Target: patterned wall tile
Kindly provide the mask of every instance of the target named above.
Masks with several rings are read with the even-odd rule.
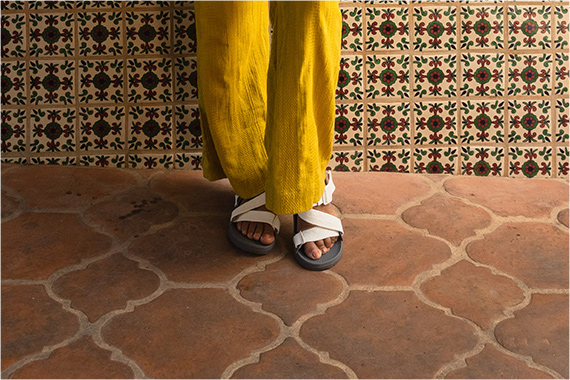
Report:
[[[135,1],[125,1],[125,7],[129,7],[131,8],[135,7],[154,8],[168,7],[170,3],[170,1],[165,1],[161,0],[157,1],[137,0]]]
[[[3,10],[23,10],[25,9],[26,1],[14,1],[2,0],[0,3],[0,9]]]
[[[457,86],[457,69],[456,65],[457,55],[440,55],[436,56],[414,56],[414,78],[415,82],[414,95],[417,97],[428,97],[437,96],[452,97],[456,96]]]
[[[408,8],[366,8],[366,15],[367,19],[366,26],[366,50],[408,50],[410,47],[410,38],[409,25]]]
[[[124,107],[113,107],[101,106],[99,107],[81,107],[79,113],[79,134],[80,141],[79,150],[83,151],[112,150],[117,151],[125,149],[126,130],[125,128],[126,122],[126,116]]]
[[[79,12],[77,16],[78,25],[79,51],[80,56],[103,55],[123,55],[123,49],[122,18],[122,12]]]
[[[72,57],[74,54],[74,14],[65,12],[52,14],[38,13],[30,13],[30,56],[35,57],[46,57],[50,56],[67,57]]]
[[[29,9],[34,10],[46,10],[44,9],[53,10],[69,10],[73,9],[76,2],[74,1],[67,1],[63,0],[61,1],[43,0],[38,1],[29,1]]]
[[[364,138],[363,126],[364,110],[364,105],[361,103],[356,103],[354,104],[337,104],[335,111],[335,130],[333,136],[333,144],[339,146],[362,146]]]
[[[195,58],[179,57],[174,61],[175,73],[175,100],[179,102],[198,99],[197,78],[197,63]]]
[[[363,24],[362,9],[358,7],[354,7],[352,8],[341,8],[342,20],[342,32],[341,47],[342,51],[363,51]]]
[[[549,96],[551,92],[551,79],[553,58],[551,54],[525,54],[521,55],[510,54],[509,59],[508,90],[508,95],[512,96],[527,95],[532,95]]]
[[[26,68],[26,63],[22,61],[16,61],[14,62],[3,62],[0,64],[1,70],[0,88],[1,92],[1,102],[2,106],[9,105],[23,105],[27,103],[27,98],[26,87],[27,83]]]
[[[168,59],[130,59],[127,64],[128,82],[128,102],[133,103],[154,101],[171,102],[172,100],[173,86],[171,70],[172,66],[172,60]]]
[[[554,124],[554,141],[557,143],[565,143],[569,141],[570,127],[570,103],[568,99],[556,99],[556,121]]]
[[[176,149],[185,149],[202,148],[203,144],[199,114],[199,109],[197,105],[192,106],[188,105],[175,106],[176,126]]]
[[[411,155],[411,149],[391,149],[390,150],[376,149],[368,150],[368,170],[371,171],[397,172],[406,173],[410,173]]]
[[[183,9],[176,9],[174,12],[174,53],[179,54],[196,53],[196,37],[195,14],[193,10]]]
[[[569,18],[570,11],[570,7],[567,5],[561,5],[555,7],[554,13],[555,17],[554,27],[555,31],[555,37],[553,47],[557,49],[568,49],[569,45],[569,31],[570,17]]]
[[[17,152],[22,153],[26,151],[26,111],[19,109],[9,110],[4,108],[1,112],[1,153],[8,153]]]
[[[457,46],[457,7],[429,7],[414,7],[414,35],[413,42],[414,50],[424,51],[429,50],[454,50]]]
[[[414,148],[414,155],[415,160],[414,167],[414,172],[418,173],[439,174],[437,173],[450,174],[456,174],[458,162],[458,147],[449,147],[443,148]]]
[[[135,106],[129,110],[129,133],[128,150],[145,150],[168,149],[172,149],[173,132],[172,129],[172,107],[155,107],[151,106],[147,107]]]
[[[128,161],[129,167],[139,169],[170,169],[174,167],[174,163],[173,154],[130,154],[128,157]]]
[[[75,156],[37,156],[25,161],[26,163],[36,165],[56,165],[69,166],[73,166],[77,165],[77,160]]]
[[[558,147],[557,156],[557,177],[564,178],[569,178],[569,165],[570,149],[567,147]]]
[[[509,171],[508,175],[512,177],[545,178],[552,176],[552,171],[553,149],[550,147],[538,147],[527,146],[523,147],[509,147]]]
[[[367,104],[367,118],[368,146],[378,146],[382,145],[391,146],[396,145],[409,146],[411,141],[411,107],[410,103],[405,102],[403,103],[379,103]]]
[[[170,54],[170,40],[169,36],[170,24],[170,13],[167,11],[134,11],[125,13],[125,18],[127,42],[127,55],[152,54],[162,54],[160,55]]]
[[[6,164],[27,164],[29,161],[24,157],[7,157],[4,156],[0,157],[0,162]]]
[[[31,109],[31,131],[30,148],[31,152],[75,152],[75,138],[76,130],[75,126],[76,120],[76,110],[68,108],[51,109],[37,108]]]
[[[366,57],[366,97],[374,99],[381,98],[409,98],[410,56],[406,55],[372,55]]]
[[[77,7],[77,8],[82,9],[95,9],[106,8],[117,9],[121,7],[123,2],[108,0],[110,1],[98,0],[85,0],[78,2]]]
[[[359,172],[364,170],[364,155],[362,151],[333,151],[331,159],[327,166],[327,170],[349,172]]]
[[[58,104],[69,105],[74,103],[75,99],[75,86],[74,82],[75,70],[75,61],[30,61],[30,100],[33,104],[40,105],[47,105]]]
[[[25,31],[26,17],[24,13],[18,14],[1,15],[1,58],[10,57],[23,58],[26,53],[28,42],[28,38],[24,35]]]
[[[502,96],[504,93],[504,69],[506,65],[504,54],[462,54],[462,68],[463,66],[461,96]]]
[[[100,154],[96,155],[81,155],[79,164],[83,166],[92,166],[105,168],[106,167],[122,168],[126,167],[126,162],[125,155],[109,154]]]
[[[555,81],[554,94],[557,95],[568,95],[569,91],[570,84],[569,77],[570,79],[569,70],[569,56],[567,52],[565,53],[556,53],[554,59],[555,68],[554,77]]]
[[[363,56],[357,55],[343,55],[340,60],[340,68],[338,82],[335,95],[335,100],[345,100],[349,99],[356,100],[362,100],[364,92],[363,73]]]
[[[505,102],[501,100],[479,101],[472,101],[468,100],[461,103],[461,143],[466,144],[472,144],[489,143],[500,144],[504,142],[504,133],[505,129],[504,116],[504,110]]]
[[[461,49],[504,49],[504,36],[503,10],[503,6],[492,6],[484,5],[482,6],[461,6],[461,16],[462,20],[461,27]]]
[[[175,7],[192,6],[194,5],[194,1],[192,0],[183,0],[179,1],[174,1],[174,5]]]
[[[458,138],[458,121],[457,116],[458,112],[456,102],[421,102],[415,104],[414,112],[415,116],[414,141],[414,145],[422,145],[457,144]]]
[[[508,13],[509,17],[508,22],[508,33],[509,37],[508,44],[508,49],[548,49],[551,45],[551,20],[550,16],[551,6],[540,6],[530,5],[528,6],[508,6]]]
[[[177,153],[176,156],[175,163],[177,168],[189,170],[202,170],[202,153]]]
[[[508,102],[509,110],[509,132],[508,143],[551,143],[551,106],[550,101],[546,100],[537,101],[533,100],[523,101],[516,100]]]
[[[107,102],[120,103],[124,101],[124,95],[123,60],[100,61],[86,60],[81,60],[78,65],[79,77],[79,89],[78,96],[79,100],[82,104]]]
[[[486,147],[468,146],[466,147],[461,147],[461,153],[462,161],[461,174],[465,175],[486,176],[503,176],[503,165],[505,157],[504,148],[500,147]]]

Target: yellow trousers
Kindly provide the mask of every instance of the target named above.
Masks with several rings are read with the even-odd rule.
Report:
[[[198,83],[200,113],[203,138],[203,175],[210,180],[228,178],[237,195],[243,198],[250,198],[266,191],[266,207],[277,214],[291,214],[306,211],[319,200],[324,189],[324,172],[331,155],[335,112],[334,94],[338,78],[342,22],[338,2],[322,1],[267,2],[253,1],[217,2],[199,1],[195,3],[196,20]],[[271,47],[269,33],[270,21],[272,26]]]

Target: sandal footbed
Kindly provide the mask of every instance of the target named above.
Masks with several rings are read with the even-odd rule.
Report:
[[[233,244],[240,249],[244,251],[258,255],[265,255],[269,253],[274,247],[276,243],[276,238],[272,244],[266,245],[258,241],[249,239],[247,236],[242,234],[237,228],[235,223],[230,222],[228,229],[228,237]]]

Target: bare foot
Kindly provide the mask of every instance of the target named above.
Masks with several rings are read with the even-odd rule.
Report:
[[[268,245],[273,243],[275,239],[275,235],[272,226],[266,223],[256,222],[242,221],[244,222],[237,222],[236,225],[237,229],[244,235],[246,235],[249,239],[259,241],[264,245]],[[254,210],[265,211],[269,211],[265,206],[260,206]]]
[[[306,256],[312,259],[316,260],[320,258],[323,254],[326,254],[338,239],[338,237],[331,237],[333,238],[328,238],[314,242],[308,242],[304,244],[304,251]],[[334,216],[339,217],[333,205],[329,203],[330,204],[325,205],[321,205],[313,207],[314,211],[315,210],[321,211]],[[306,230],[314,226],[308,223],[300,218],[298,218],[298,230]]]

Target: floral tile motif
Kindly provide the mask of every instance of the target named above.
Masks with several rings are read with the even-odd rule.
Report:
[[[145,107],[135,106],[130,109],[129,114],[129,134],[128,149],[134,150],[172,149],[172,107]]]
[[[79,129],[80,135],[79,150],[84,151],[111,150],[123,150],[125,146],[125,134],[126,116],[124,107],[111,107],[104,106],[100,107],[81,107],[79,114]]]
[[[518,55],[510,54],[509,59],[508,90],[508,96],[527,95],[534,95],[549,96],[551,90],[552,54],[526,55]]]
[[[568,99],[557,99],[556,102],[556,121],[554,129],[555,141],[557,143],[565,143],[569,141],[570,127],[570,103]]]
[[[193,0],[183,0],[179,1],[174,1],[174,6],[176,7],[189,6],[193,6],[194,2]]]
[[[406,55],[389,56],[387,55],[373,55],[366,57],[366,76],[367,82],[366,97],[374,99],[383,98],[383,99],[392,97],[399,98],[409,98],[409,83],[410,57]]]
[[[407,149],[392,149],[388,150],[380,149],[376,149],[368,150],[368,170],[372,171],[395,172],[410,173],[411,153],[411,149]]]
[[[40,9],[49,10],[70,10],[74,8],[75,1],[67,1],[63,0],[61,1],[43,0],[38,1],[29,1],[29,9],[34,10],[42,10]]]
[[[551,108],[550,101],[547,100],[535,101],[536,100],[522,101],[515,100],[508,103],[509,109],[509,143],[547,143],[551,142],[551,126],[550,122]]]
[[[183,149],[202,148],[203,144],[201,128],[199,116],[199,109],[197,105],[193,106],[187,105],[180,105],[175,106],[176,124],[176,149]]]
[[[339,146],[344,146],[348,145],[357,146],[362,146],[364,138],[363,128],[364,106],[362,103],[356,103],[354,104],[337,104],[335,111],[335,128],[333,138],[333,144]]]
[[[175,101],[187,101],[193,99],[198,99],[197,78],[197,63],[195,58],[181,57],[177,57],[174,64],[175,66]]]
[[[362,9],[357,7],[353,8],[342,8],[340,9],[342,16],[342,34],[341,47],[342,51],[363,51],[363,43],[363,28]]]
[[[72,57],[74,54],[74,15],[68,12],[53,14],[46,14],[31,12],[29,13],[30,41],[30,56],[35,57],[45,57],[49,56],[66,57]]]
[[[362,151],[333,151],[331,159],[327,166],[327,170],[347,172],[358,172],[363,171],[364,161],[364,155]]]
[[[28,42],[27,36],[24,36],[26,22],[24,14],[10,14],[6,15],[1,15],[1,58],[12,57],[22,58],[25,56]]]
[[[172,102],[172,77],[171,73],[172,59],[133,59],[128,61],[127,67],[128,79],[128,101],[132,103],[153,101]]]
[[[125,4],[126,7],[169,7],[169,5],[170,1],[159,0],[157,1],[137,0],[135,1],[126,1]]]
[[[508,46],[509,49],[548,49],[551,45],[551,20],[550,16],[551,6],[537,6],[531,5],[529,6],[509,6],[508,11],[508,37],[509,35]]]
[[[73,79],[75,74],[75,61],[30,61],[30,99],[35,105],[60,104],[67,105],[75,103],[75,91]]]
[[[195,14],[193,10],[185,9],[176,9],[174,12],[174,35],[175,39],[174,44],[174,54],[196,53],[196,37]]]
[[[461,103],[461,143],[465,144],[480,143],[491,143],[500,144],[504,142],[504,133],[505,129],[504,116],[504,101],[472,101],[468,100]]]
[[[457,144],[458,134],[457,106],[456,102],[442,102],[424,103],[420,102],[415,104],[414,113],[415,111],[415,126],[414,145],[420,145]]]
[[[176,153],[176,161],[175,163],[177,168],[191,170],[202,170],[202,153]]]
[[[503,26],[503,6],[491,6],[485,5],[483,6],[461,6],[461,13],[462,22],[461,27],[461,49],[504,49]]]
[[[130,168],[143,169],[169,169],[174,167],[174,162],[172,154],[130,154],[128,157],[128,164]]]
[[[509,147],[509,171],[508,175],[511,177],[525,177],[529,178],[540,177],[546,178],[551,177],[552,173],[553,147]]]
[[[4,0],[0,1],[0,9],[3,10],[24,10],[26,2],[27,1],[11,1]]]
[[[396,145],[409,146],[411,138],[411,107],[410,103],[405,102],[403,103],[393,103],[383,104],[379,103],[367,104],[367,110],[368,146],[378,146],[385,145],[389,146]]]
[[[122,2],[115,1],[111,1],[95,0],[94,1],[88,0],[84,0],[79,2],[78,1],[77,7],[80,9],[90,9],[111,8],[116,9],[121,7],[122,3]]]
[[[24,157],[6,157],[2,156],[1,158],[0,156],[0,162],[4,164],[25,164],[28,162],[26,158]]]
[[[104,168],[108,167],[119,168],[125,168],[126,164],[125,155],[107,154],[101,154],[97,155],[81,155],[79,164],[82,166],[91,166]]]
[[[105,61],[101,61],[81,60],[78,65],[79,75],[79,92],[78,94],[79,100],[82,104],[106,102],[111,102],[118,103],[123,102],[124,93],[123,60]]]
[[[55,109],[33,108],[30,116],[31,132],[30,146],[31,152],[75,152],[75,132],[76,110],[63,108]]]
[[[170,20],[170,13],[167,11],[157,12],[126,12],[125,18],[127,42],[127,55],[148,54],[162,54],[160,55],[170,54],[169,34]]]
[[[38,157],[33,157],[25,162],[27,163],[37,165],[54,165],[71,166],[75,166],[77,161],[76,157],[72,156],[62,157],[58,157],[40,156]]]
[[[26,148],[26,110],[11,110],[3,109],[1,112],[1,153],[25,152]]]
[[[409,25],[408,8],[366,8],[367,24],[367,35],[366,46],[367,50],[408,50],[410,46]]]
[[[569,71],[570,64],[569,63],[569,57],[568,53],[555,53],[555,71],[554,76],[555,81],[554,94],[557,95],[567,95],[569,92],[569,85],[570,87],[569,78],[570,78]]]
[[[461,170],[461,174],[465,175],[486,176],[503,176],[503,165],[505,157],[504,148],[502,147],[486,147],[468,146],[460,148],[462,152],[461,155],[462,159]]]
[[[415,40],[413,40],[414,50],[424,51],[429,50],[452,50],[456,49],[457,37],[457,7],[414,7],[414,36]]]
[[[461,96],[502,96],[504,93],[504,74],[505,58],[504,54],[463,54],[462,58],[463,74],[462,72],[463,85],[461,89]]]
[[[569,178],[569,165],[570,149],[567,147],[558,147],[557,158],[557,177],[562,178]]]
[[[554,25],[555,31],[555,38],[553,42],[553,47],[557,49],[568,49],[569,45],[569,29],[570,19],[569,15],[570,11],[570,7],[567,5],[563,5],[559,6],[556,6],[554,11],[555,19]]]
[[[414,56],[414,76],[416,85],[414,92],[416,97],[436,96],[451,97],[456,96],[457,86],[457,80],[456,55],[446,55],[442,56]]]
[[[458,147],[449,147],[445,148],[414,148],[414,155],[415,160],[414,167],[414,173],[442,174],[456,174],[458,158]]]
[[[26,63],[22,61],[17,61],[15,62],[3,62],[0,64],[1,70],[1,83],[0,87],[1,95],[1,102],[2,106],[9,105],[23,105],[27,103],[26,84]]]
[[[359,55],[347,55],[340,58],[340,68],[338,82],[335,94],[335,100],[345,100],[349,99],[354,100],[362,100],[364,92],[363,81],[363,57]]]
[[[93,55],[123,55],[122,20],[122,12],[81,12],[77,15],[79,42],[79,53],[82,57]]]

